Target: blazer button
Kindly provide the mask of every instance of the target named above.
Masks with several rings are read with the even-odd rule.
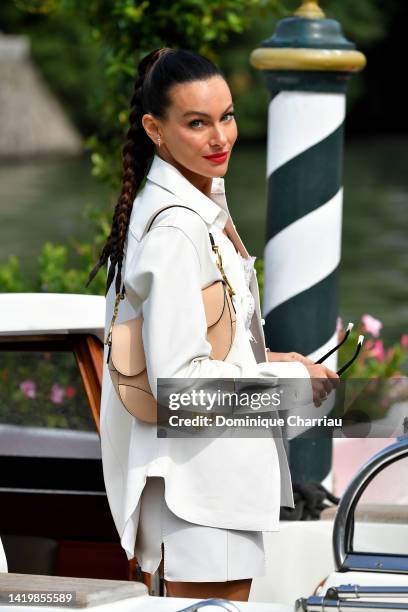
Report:
[[[265,319],[262,318],[261,321],[261,323],[264,327],[265,323]]]

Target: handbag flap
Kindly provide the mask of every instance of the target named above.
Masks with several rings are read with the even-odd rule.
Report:
[[[220,319],[223,313],[225,306],[225,294],[223,281],[220,280],[213,283],[204,289],[202,291],[202,295],[204,306],[207,323],[207,327],[210,327],[216,324]]]
[[[144,351],[142,339],[142,329],[143,317],[139,316],[119,324],[114,325],[112,332],[112,352],[111,357],[113,365],[117,371],[126,376],[135,376],[142,372],[146,367]]]

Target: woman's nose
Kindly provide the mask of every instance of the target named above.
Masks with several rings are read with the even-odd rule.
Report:
[[[211,137],[210,142],[211,145],[218,145],[216,144],[223,146],[228,142],[227,136],[226,135],[224,126],[219,125],[221,126],[214,126]]]

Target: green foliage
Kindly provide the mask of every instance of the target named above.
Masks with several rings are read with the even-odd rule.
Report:
[[[254,267],[255,267],[257,274],[257,278],[259,290],[260,302],[262,305],[263,299],[263,291],[264,269],[264,260],[261,258],[257,258],[255,261]]]
[[[92,219],[96,224],[94,244],[84,243],[79,243],[73,240],[69,242],[80,258],[81,264],[79,268],[69,268],[68,247],[64,245],[55,245],[49,242],[45,243],[39,258],[39,280],[40,286],[38,290],[48,292],[94,294],[105,295],[105,275],[99,274],[90,287],[84,287],[89,273],[95,264],[96,254],[100,252],[103,244],[106,240],[109,230],[105,214],[88,206],[84,212],[84,217]]]
[[[30,291],[27,285],[27,281],[23,276],[20,267],[19,259],[15,255],[11,255],[7,263],[0,266],[0,291],[5,293],[12,292],[23,292]]]
[[[401,336],[400,342],[386,348],[380,334],[382,322],[365,313],[359,323],[350,333],[349,337],[339,350],[338,364],[344,364],[349,360],[357,344],[359,335],[364,335],[365,339],[361,350],[357,359],[344,373],[341,377],[350,379],[350,383],[344,387],[345,397],[339,406],[343,405],[356,416],[366,415],[367,420],[385,418],[394,404],[408,401],[408,381],[407,377],[408,369],[408,334]],[[339,329],[340,338],[344,337],[344,331]]]
[[[17,352],[2,352],[0,358],[0,423],[5,424],[38,427],[54,427],[93,431],[94,425],[73,353],[60,351],[50,352]]]
[[[95,238],[93,243],[79,243],[71,239],[69,245],[79,258],[80,266],[74,268],[70,267],[70,250],[67,245],[57,245],[47,241],[42,248],[38,260],[38,270],[32,283],[22,275],[18,258],[10,255],[9,261],[0,267],[0,292],[44,292],[90,294],[105,295],[105,275],[101,274],[97,275],[90,286],[84,287],[89,273],[95,264],[97,254],[101,251],[102,246],[106,240],[109,230],[107,217],[105,213],[90,206],[84,208],[84,217],[93,220],[95,227]]]
[[[364,315],[356,327],[353,328],[347,340],[339,350],[339,363],[344,363],[350,359],[350,347],[356,348],[359,335],[363,335],[365,339],[359,355],[355,362],[346,371],[342,377],[346,377],[363,379],[368,378],[389,378],[397,376],[402,376],[408,372],[407,354],[408,344],[408,335],[404,334],[398,343],[385,347],[380,332],[383,324],[369,315]],[[377,326],[370,326],[370,321],[373,321]]]

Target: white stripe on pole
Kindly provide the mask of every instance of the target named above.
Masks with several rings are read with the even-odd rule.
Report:
[[[281,91],[271,99],[268,109],[268,130],[267,167],[266,174],[267,178],[278,168],[296,156],[323,140],[338,128],[345,120],[346,100],[344,93],[324,93],[300,91]]]
[[[311,360],[316,361],[325,354],[331,349],[338,344],[338,334],[337,330],[333,333],[332,337],[317,350],[308,355]],[[328,365],[331,355],[324,363],[328,367],[332,367]]]
[[[343,190],[342,186],[335,196],[325,204],[292,223],[273,237],[266,245],[264,254],[265,262],[264,274],[263,317],[267,316],[272,310],[287,300],[308,289],[325,278],[336,269],[340,261],[341,249],[342,204]]]
[[[308,356],[311,360],[315,362],[337,345],[339,341],[338,338],[338,332],[336,331],[329,340],[316,350],[309,354]],[[323,365],[336,372],[337,366],[337,352],[328,357]]]

